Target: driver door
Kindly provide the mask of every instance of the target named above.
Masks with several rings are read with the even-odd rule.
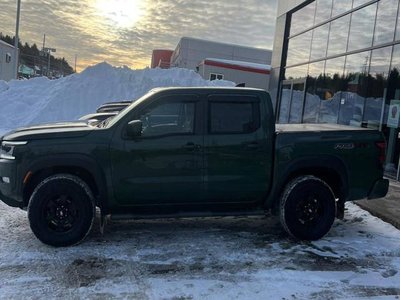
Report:
[[[201,103],[197,95],[176,95],[162,97],[149,104],[145,103],[135,109],[132,116],[125,121],[126,124],[133,120],[141,120],[143,125],[142,135],[134,139],[128,138],[122,133],[122,142],[117,140],[111,144],[112,167],[114,194],[117,202],[123,206],[167,204],[186,204],[195,202],[202,198],[203,192],[203,136],[200,123],[202,118],[198,117],[202,110]],[[121,139],[117,136],[113,139]]]

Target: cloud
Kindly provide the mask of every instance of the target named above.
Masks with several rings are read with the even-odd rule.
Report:
[[[181,0],[138,0],[143,11],[141,18],[130,27],[121,27],[114,21],[100,12],[96,7],[96,0],[75,0],[71,1],[45,0],[24,0],[22,4],[20,35],[23,42],[37,43],[40,48],[44,32],[46,35],[46,44],[50,47],[57,48],[57,56],[63,56],[71,63],[75,54],[78,54],[78,69],[106,60],[115,65],[124,65],[140,68],[150,64],[151,51],[156,48],[165,48],[174,49],[182,36],[187,36],[263,48],[272,48],[277,7],[277,0],[253,0],[243,1],[219,0],[210,1],[202,0],[193,1]],[[3,28],[3,34],[14,34],[16,6],[15,0],[2,0],[0,15],[0,28]],[[127,6],[127,10],[135,8]]]

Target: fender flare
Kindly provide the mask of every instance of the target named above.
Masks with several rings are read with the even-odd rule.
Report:
[[[58,154],[56,155],[51,155],[39,158],[34,160],[28,167],[25,171],[23,176],[25,176],[28,172],[32,172],[34,174],[42,170],[53,168],[62,167],[66,167],[79,168],[83,169],[89,173],[93,178],[97,187],[99,196],[97,201],[102,210],[107,211],[108,207],[107,202],[108,193],[106,177],[102,169],[98,163],[92,158],[86,155],[82,154]]]
[[[278,172],[275,166],[274,177],[277,183],[272,190],[270,196],[265,204],[266,207],[274,207],[279,201],[280,195],[288,181],[292,176],[294,174],[304,171],[306,172],[315,169],[322,169],[331,171],[337,174],[340,179],[340,194],[345,202],[349,195],[348,170],[344,162],[336,156],[324,155],[316,155],[318,156],[303,157],[295,159],[288,164],[282,172]]]

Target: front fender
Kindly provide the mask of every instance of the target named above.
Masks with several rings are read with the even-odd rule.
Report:
[[[57,168],[80,168],[86,170],[93,178],[98,189],[99,195],[98,200],[98,204],[103,210],[107,211],[107,203],[108,193],[106,177],[101,167],[98,162],[90,156],[82,154],[59,154],[55,155],[52,155],[41,157],[35,160],[27,166],[23,172],[23,179],[30,172],[34,175],[43,170],[47,170]],[[27,186],[28,182],[25,183]]]

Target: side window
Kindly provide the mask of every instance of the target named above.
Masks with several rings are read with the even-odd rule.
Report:
[[[214,134],[237,134],[250,133],[256,131],[260,126],[260,116],[259,101],[254,97],[241,97],[233,96],[229,97],[225,96],[214,96],[210,98],[209,105],[209,133]]]
[[[218,80],[222,80],[224,79],[224,75],[222,74],[210,73],[210,81]]]
[[[193,134],[194,130],[195,102],[169,102],[167,103],[162,103],[145,110],[141,115],[139,119],[142,121],[143,125],[142,137],[150,137],[174,134]]]
[[[11,59],[12,57],[10,53],[6,53],[6,60],[5,58],[6,63],[10,63],[11,61]]]

